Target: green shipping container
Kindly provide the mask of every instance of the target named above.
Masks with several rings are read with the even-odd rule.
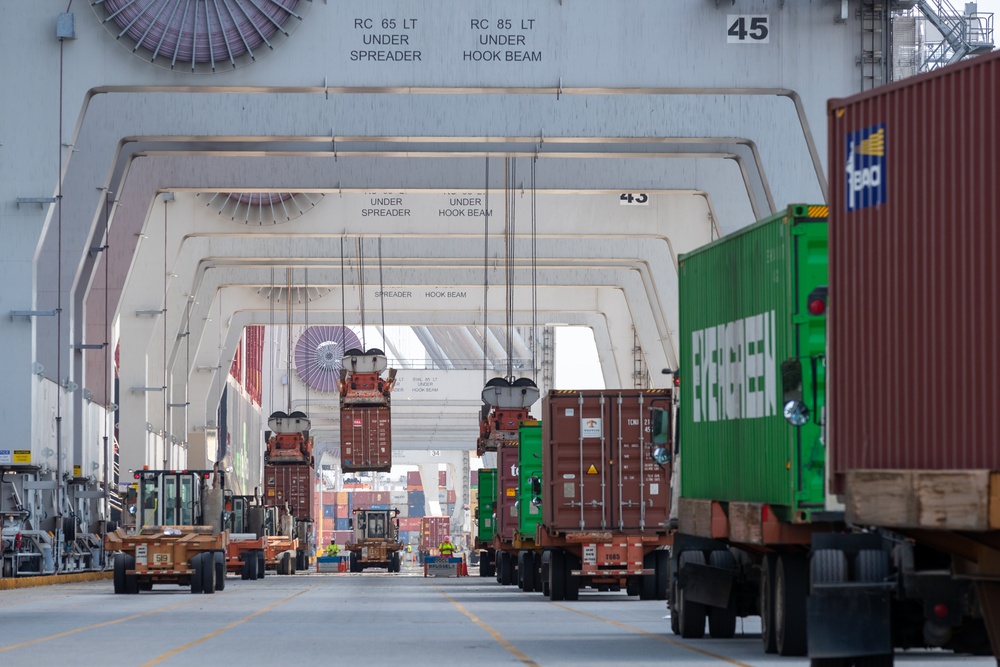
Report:
[[[477,533],[479,542],[492,542],[494,538],[495,526],[494,512],[496,489],[496,469],[482,468],[479,472],[479,485],[478,504],[476,516]]]
[[[682,498],[768,503],[779,518],[794,522],[808,522],[812,511],[823,510],[825,454],[820,423],[823,415],[826,315],[809,312],[810,295],[824,299],[828,273],[827,206],[793,205],[780,213],[679,257],[679,313],[681,350],[680,455]],[[800,380],[803,399],[812,410],[812,418],[802,429],[791,426],[783,416],[783,361],[799,359],[802,374],[786,373],[785,382]]]
[[[538,526],[542,519],[541,503],[540,505],[542,477],[542,426],[540,420],[520,421],[519,430],[518,464],[519,470],[518,521],[518,537],[522,540],[535,540]],[[532,502],[534,498],[538,498],[537,502]]]

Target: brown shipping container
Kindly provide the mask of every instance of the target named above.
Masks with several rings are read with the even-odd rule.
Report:
[[[264,494],[264,505],[269,506],[279,506],[287,503],[291,513],[298,521],[312,521],[315,517],[315,506],[313,500],[315,470],[312,466],[297,464],[286,464],[284,465],[266,465],[264,472],[265,489]]]
[[[450,535],[450,518],[446,516],[433,516],[431,517],[422,517],[420,525],[420,541],[421,549],[425,550],[436,549],[441,542]]]
[[[392,463],[390,410],[383,406],[354,406],[342,408],[340,422],[342,467],[344,472],[365,471],[390,472]]]
[[[543,398],[542,423],[543,475],[542,501],[544,526],[551,534],[580,531],[613,530],[625,533],[666,532],[670,499],[670,466],[662,468],[651,459],[650,417],[652,408],[671,410],[670,390],[611,390],[551,391]]]
[[[422,490],[422,484],[419,471],[408,471],[407,474],[407,490]]]
[[[1000,51],[828,104],[830,198],[830,275],[828,440],[834,492],[842,493],[844,471],[871,469],[938,470],[975,469],[1000,470],[1000,414],[992,386],[1000,377],[1000,348],[995,339],[1000,327],[1000,311],[993,303],[1000,287],[998,207],[1000,127]]]
[[[496,523],[495,534],[501,541],[511,542],[518,527],[518,518],[515,505],[518,499],[519,480],[518,471],[518,447],[516,442],[500,443],[497,452],[497,497],[495,505]]]

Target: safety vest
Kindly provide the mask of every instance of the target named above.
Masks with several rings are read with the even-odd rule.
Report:
[[[443,542],[439,547],[439,551],[443,554],[441,555],[449,556],[455,551],[455,547],[452,543],[448,542]]]
[[[335,544],[331,544],[326,548],[326,552],[327,556],[337,556],[339,553],[339,546]]]

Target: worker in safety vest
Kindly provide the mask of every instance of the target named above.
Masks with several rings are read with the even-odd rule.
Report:
[[[331,557],[335,557],[339,555],[339,547],[335,541],[332,541],[327,547],[325,551],[326,556]]]
[[[438,548],[441,555],[445,557],[451,557],[456,549],[455,545],[451,542],[450,537],[446,537],[444,541],[440,544]]]

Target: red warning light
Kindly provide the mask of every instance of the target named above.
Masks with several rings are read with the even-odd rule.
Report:
[[[814,316],[824,315],[826,310],[828,290],[827,286],[819,286],[812,290],[808,296],[807,301],[807,308],[810,314]]]
[[[808,305],[808,309],[810,313],[815,316],[821,315],[825,312],[826,306],[825,302],[820,299],[815,299],[810,301]]]

